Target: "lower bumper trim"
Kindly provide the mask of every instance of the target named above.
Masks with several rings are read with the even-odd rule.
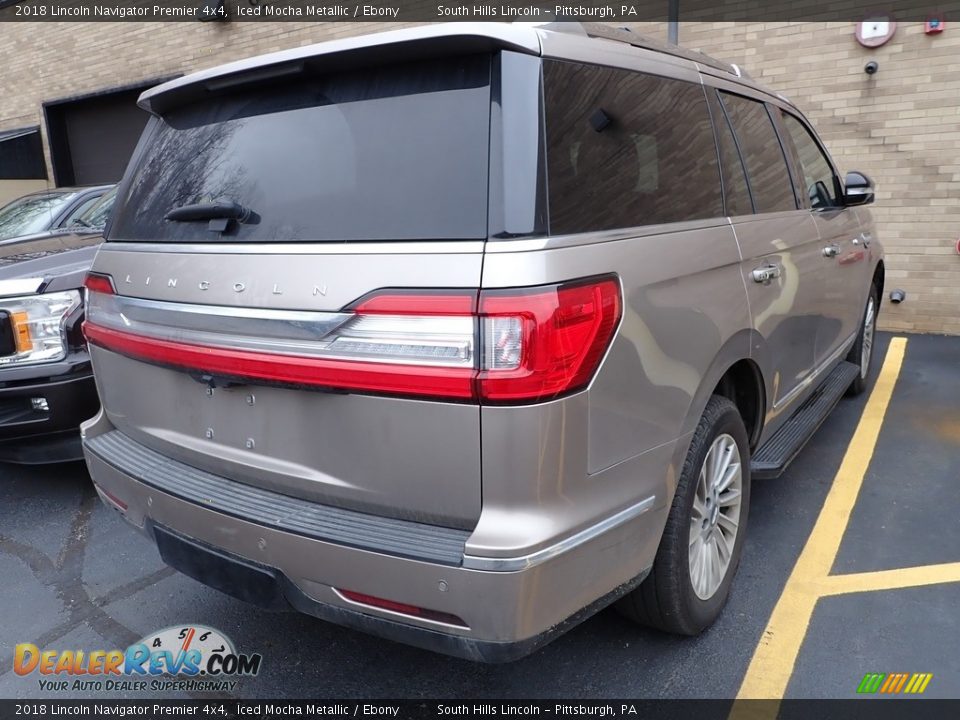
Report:
[[[179,571],[227,594],[263,607],[276,610],[294,609],[332,623],[379,637],[428,650],[475,661],[490,663],[510,662],[529,655],[606,607],[638,586],[649,573],[648,569],[632,580],[619,586],[562,622],[535,636],[518,641],[506,642],[486,641],[442,632],[319,602],[309,597],[295,585],[279,570],[260,565],[154,525],[152,531],[164,562]]]

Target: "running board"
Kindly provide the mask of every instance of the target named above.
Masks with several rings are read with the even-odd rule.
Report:
[[[751,474],[753,478],[775,478],[780,476],[820,426],[827,416],[844,394],[859,372],[859,366],[845,361],[839,364],[826,378],[810,397],[801,405],[790,419],[754,453],[751,463]]]

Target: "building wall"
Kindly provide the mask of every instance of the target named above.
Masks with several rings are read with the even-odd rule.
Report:
[[[800,107],[814,124],[842,172],[853,169],[864,171],[877,185],[877,202],[871,208],[887,253],[886,287],[907,290],[907,301],[898,306],[886,302],[880,317],[882,328],[897,330],[960,334],[960,257],[955,248],[960,232],[960,42],[960,28],[950,25],[941,35],[925,36],[922,22],[901,22],[893,39],[878,49],[861,48],[854,36],[854,23],[680,23],[679,44],[740,65],[754,78],[784,94]],[[666,40],[664,23],[644,25],[637,29]],[[869,77],[863,69],[870,59],[879,63],[879,72]]]
[[[46,189],[49,185],[48,181],[39,179],[18,179],[14,180],[0,179],[0,207],[15,199],[35,191]]]
[[[42,107],[42,103],[123,87],[192,72],[254,55],[367,32],[376,32],[403,26],[395,23],[263,23],[255,22],[218,23],[184,22],[158,23],[121,22],[73,23],[46,22],[42,23],[5,23],[1,42],[4,50],[4,91],[0,98],[0,130],[35,124],[42,126],[49,177],[53,177]]]
[[[960,29],[950,25],[942,35],[929,37],[922,33],[922,22],[902,23],[891,43],[871,51],[856,44],[853,23],[690,23],[680,23],[680,44],[739,64],[754,77],[790,97],[811,118],[842,171],[854,168],[868,173],[878,186],[877,203],[873,207],[879,234],[887,249],[887,287],[907,290],[908,300],[899,306],[887,304],[881,316],[882,328],[960,334],[960,259],[954,247],[960,231],[960,102]],[[388,23],[193,23],[6,24],[3,31],[6,87],[0,98],[0,130],[43,123],[41,103],[189,72],[260,53],[361,33],[398,27]],[[637,24],[638,30],[666,39],[666,24]],[[869,78],[862,69],[870,58],[880,63],[879,73]]]

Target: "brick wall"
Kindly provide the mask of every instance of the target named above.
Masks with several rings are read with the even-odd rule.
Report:
[[[812,120],[842,170],[859,169],[871,176],[879,188],[873,211],[888,254],[887,286],[906,289],[909,299],[899,307],[887,304],[881,318],[883,328],[960,334],[960,258],[953,247],[960,233],[960,102],[960,30],[950,25],[941,36],[924,36],[920,22],[902,23],[893,41],[876,50],[863,49],[855,40],[852,23],[680,23],[680,43],[743,66],[752,76],[790,97]],[[0,130],[34,124],[43,125],[41,103],[196,70],[256,54],[359,33],[398,27],[387,23],[187,23],[5,24],[3,31],[5,88],[0,98]],[[637,24],[638,30],[666,39],[665,24]],[[869,58],[879,62],[880,72],[869,78],[862,70]]]
[[[925,36],[922,22],[901,22],[892,41],[873,51],[860,46],[854,38],[854,23],[702,23],[680,23],[679,44],[740,65],[754,78],[789,97],[811,119],[842,172],[857,168],[871,177],[877,186],[877,201],[871,208],[887,253],[886,287],[906,289],[909,299],[899,306],[886,303],[881,316],[881,327],[896,330],[960,334],[960,257],[954,248],[960,233],[960,33],[954,25],[939,35]],[[638,30],[666,40],[666,24],[639,24]],[[870,77],[862,69],[870,59],[879,63],[879,72]]]
[[[37,124],[42,126],[49,177],[53,177],[41,103],[188,73],[250,56],[367,32],[377,32],[403,25],[386,23],[331,23],[303,22],[263,23],[255,22],[218,23],[184,22],[160,23],[118,22],[76,23],[46,22],[42,23],[4,23],[2,42],[4,52],[4,91],[0,97],[0,130]]]

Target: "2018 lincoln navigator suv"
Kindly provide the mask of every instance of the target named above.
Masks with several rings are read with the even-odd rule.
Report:
[[[121,184],[116,212],[89,279],[86,326],[103,411],[83,427],[86,458],[101,498],[156,541],[165,562],[204,582],[262,606],[297,609],[378,635],[470,658],[502,661],[530,651],[613,600],[631,617],[670,631],[694,635],[717,618],[730,590],[747,530],[751,479],[780,473],[842,395],[865,387],[885,270],[867,204],[873,199],[872,183],[859,172],[841,176],[804,115],[788,100],[749,80],[734,66],[607,27],[569,23],[555,28],[486,24],[429,26],[287,50],[179,78],[144,93],[139,104],[153,114]]]

